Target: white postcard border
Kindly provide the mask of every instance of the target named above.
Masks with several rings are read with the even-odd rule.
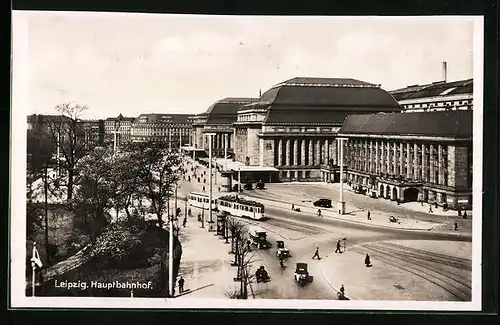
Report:
[[[473,70],[474,90],[473,99],[474,103],[473,118],[473,176],[473,229],[472,302],[449,302],[401,301],[348,301],[326,300],[286,300],[252,299],[243,301],[226,299],[129,298],[57,297],[26,297],[25,292],[26,221],[25,203],[26,199],[26,138],[27,85],[29,81],[29,69],[26,49],[29,47],[28,21],[30,12],[21,13],[14,11],[12,17],[13,34],[12,41],[12,90],[11,131],[10,226],[10,259],[11,263],[9,288],[12,308],[101,308],[194,309],[233,309],[304,309],[349,310],[353,309],[372,310],[458,311],[481,311],[482,213],[482,190],[483,136],[482,132],[483,108],[483,80],[484,20],[482,16],[392,17],[373,16],[335,17],[335,19],[371,19],[406,20],[410,19],[431,20],[466,20],[474,22],[474,43]]]

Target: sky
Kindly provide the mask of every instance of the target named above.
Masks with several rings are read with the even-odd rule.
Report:
[[[442,80],[442,62],[447,60],[449,81],[473,78],[473,18],[439,17],[422,19],[406,18],[302,17],[222,16],[143,14],[47,12],[24,12],[14,11],[13,16],[13,42],[24,43],[23,55],[13,55],[13,76],[16,81],[16,66],[23,65],[28,70],[23,90],[27,114],[55,114],[54,106],[66,102],[72,102],[89,107],[84,117],[89,118],[115,117],[119,114],[135,117],[143,113],[202,113],[214,102],[226,97],[256,97],[278,83],[294,77],[316,77],[353,78],[380,85],[384,90],[391,90],[415,84],[424,84]]]

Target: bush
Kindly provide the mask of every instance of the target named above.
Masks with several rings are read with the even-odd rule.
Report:
[[[142,244],[141,236],[142,232],[135,227],[124,227],[124,225],[120,223],[116,223],[109,226],[98,236],[94,247],[93,252],[96,257],[106,257],[114,264],[121,264],[130,254],[138,246]]]

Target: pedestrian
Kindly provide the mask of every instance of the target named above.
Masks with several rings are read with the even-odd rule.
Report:
[[[461,217],[462,215],[462,213],[460,209],[458,209],[458,216]]]
[[[337,242],[335,253],[337,253],[337,252],[341,254],[342,253],[341,248],[341,243],[339,239]]]
[[[366,267],[372,266],[371,265],[371,263],[369,254],[366,254],[365,259],[365,263]]]
[[[181,276],[179,280],[178,279],[179,292],[182,293],[183,293],[184,289],[184,285],[185,281],[182,276]]]
[[[468,212],[464,211],[463,216],[464,219],[467,219],[467,213]]]
[[[221,190],[220,185],[218,188],[218,192],[222,191]]]
[[[292,211],[294,211],[294,207],[295,207],[293,203],[291,207]]]
[[[459,223],[455,222],[455,226],[454,230],[457,231],[458,229],[458,224]]]
[[[314,254],[312,258],[314,260],[315,257],[317,257],[319,261],[321,259],[319,255],[319,247],[317,247]]]
[[[321,217],[322,216],[321,213],[321,209],[318,209],[318,216]]]
[[[184,217],[183,222],[183,227],[185,228],[187,223],[187,219],[188,218]]]
[[[432,205],[429,204],[429,212],[427,213],[433,213]]]
[[[343,283],[340,288],[341,297],[344,297],[345,295],[345,289]]]
[[[367,220],[372,220],[370,215],[370,211],[368,209],[367,214]]]

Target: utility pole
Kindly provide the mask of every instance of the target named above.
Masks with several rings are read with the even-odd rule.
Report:
[[[169,214],[169,262],[169,267],[168,265],[169,271],[169,294],[173,299],[174,293],[174,289],[173,268],[173,247],[174,243],[173,238],[173,219]],[[168,213],[170,212],[169,210]]]
[[[213,136],[216,134],[212,133],[208,133],[209,139],[210,139],[209,144],[209,231],[212,231],[213,226],[212,213],[212,184],[213,186],[212,177],[212,158],[213,160],[212,153],[212,144]]]
[[[169,141],[169,152],[171,152],[172,148],[171,133],[171,129],[169,125],[168,129]]]
[[[174,202],[175,211],[173,215],[175,216],[173,217],[177,217],[177,182],[175,185],[175,204]]]
[[[224,137],[225,137],[224,140],[224,157],[225,161],[227,159],[228,139],[228,134],[225,134]]]
[[[117,131],[115,126],[115,129],[113,133],[114,133],[114,137],[113,150],[113,154],[116,155],[117,147]]]
[[[338,210],[340,215],[344,215],[345,213],[345,203],[343,200],[343,177],[344,157],[344,141],[348,141],[347,140],[346,138],[338,138],[338,142],[340,147],[340,197]]]
[[[181,130],[180,128],[178,129],[179,133],[179,152],[181,151],[182,143],[182,137]]]
[[[239,166],[238,168],[238,193],[242,192],[241,191],[241,171]]]

